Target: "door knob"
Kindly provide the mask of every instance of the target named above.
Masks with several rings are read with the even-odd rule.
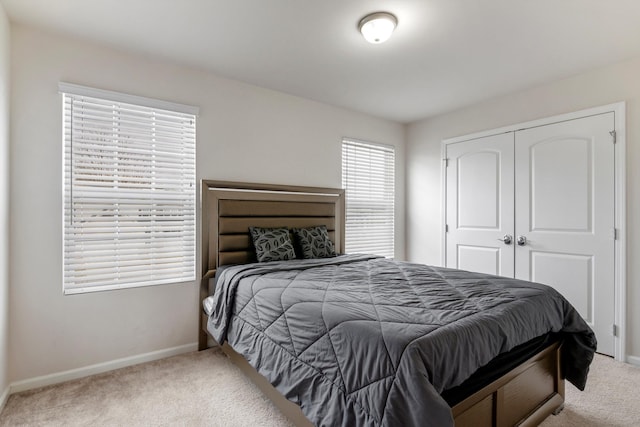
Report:
[[[502,238],[496,239],[503,242],[504,244],[509,245],[512,243],[512,236],[508,234],[505,234]]]
[[[526,245],[527,240],[525,236],[517,236],[517,241],[516,239],[517,245],[522,246]]]

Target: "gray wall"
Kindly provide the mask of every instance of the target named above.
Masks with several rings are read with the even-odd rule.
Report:
[[[441,211],[442,169],[441,140],[448,138],[523,122],[626,100],[627,158],[626,162],[627,224],[627,354],[634,356],[634,362],[638,363],[640,354],[640,312],[634,308],[640,305],[640,265],[636,261],[640,255],[640,142],[640,58],[588,72],[569,78],[491,100],[447,114],[413,123],[407,129],[407,255],[409,260],[437,265],[441,264],[441,234],[442,226]]]
[[[58,82],[62,81],[198,106],[200,110],[197,126],[197,178],[328,187],[341,187],[341,137],[346,136],[394,145],[397,149],[398,190],[397,209],[397,257],[404,258],[404,127],[400,124],[222,78],[207,72],[117,51],[74,38],[56,35],[12,24],[11,171],[11,234],[10,358],[11,380],[18,381],[169,348],[188,345],[197,341],[198,284],[167,285],[67,296],[62,295],[62,178],[61,99],[57,91]]]
[[[8,389],[8,313],[9,305],[8,301],[9,285],[9,195],[10,190],[9,181],[9,93],[10,81],[9,76],[10,44],[10,25],[2,5],[0,3],[0,236],[0,284],[0,410],[4,402],[4,394]]]

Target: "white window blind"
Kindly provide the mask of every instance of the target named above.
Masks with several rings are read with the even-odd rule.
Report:
[[[122,95],[127,102],[116,101],[120,94],[60,83],[63,101],[64,179],[64,290],[66,294],[195,280],[195,117],[194,108],[175,104],[177,112],[159,108],[174,105],[159,100],[154,107],[148,99]]]
[[[395,179],[395,152],[394,147],[376,144],[350,139],[343,139],[342,148],[342,163],[343,185],[346,195],[346,236],[345,240],[347,253],[368,253],[390,257],[394,257],[394,219]]]

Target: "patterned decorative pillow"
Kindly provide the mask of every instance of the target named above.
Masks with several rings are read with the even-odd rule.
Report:
[[[336,256],[334,245],[329,236],[328,231],[325,225],[321,225],[317,226],[304,228],[297,228],[291,229],[300,247],[304,259],[323,258],[332,257]]]
[[[295,259],[296,257],[293,245],[287,228],[271,228],[249,227],[250,232],[256,252],[257,262],[263,262]]]

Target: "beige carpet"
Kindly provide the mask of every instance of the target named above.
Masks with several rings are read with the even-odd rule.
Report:
[[[125,368],[57,385],[32,390],[11,395],[0,417],[0,426],[226,426],[290,426],[289,422],[284,417],[219,349],[210,349]]]
[[[291,427],[289,423],[261,393],[217,348],[126,368],[78,380],[12,395],[0,417],[0,426],[231,426],[266,426]],[[597,356],[591,371],[586,391],[581,393],[568,384],[565,410],[559,415],[548,418],[542,425],[546,427],[565,426],[640,426],[640,410],[635,393],[640,387],[640,369],[614,361],[602,356]]]
[[[557,416],[550,416],[540,426],[545,427],[593,427],[597,426],[618,427],[626,426],[631,427],[640,427],[640,404],[636,394],[640,388],[640,368],[619,362],[604,356],[596,355],[590,371],[585,391],[581,392],[570,384],[566,383],[565,409]]]

